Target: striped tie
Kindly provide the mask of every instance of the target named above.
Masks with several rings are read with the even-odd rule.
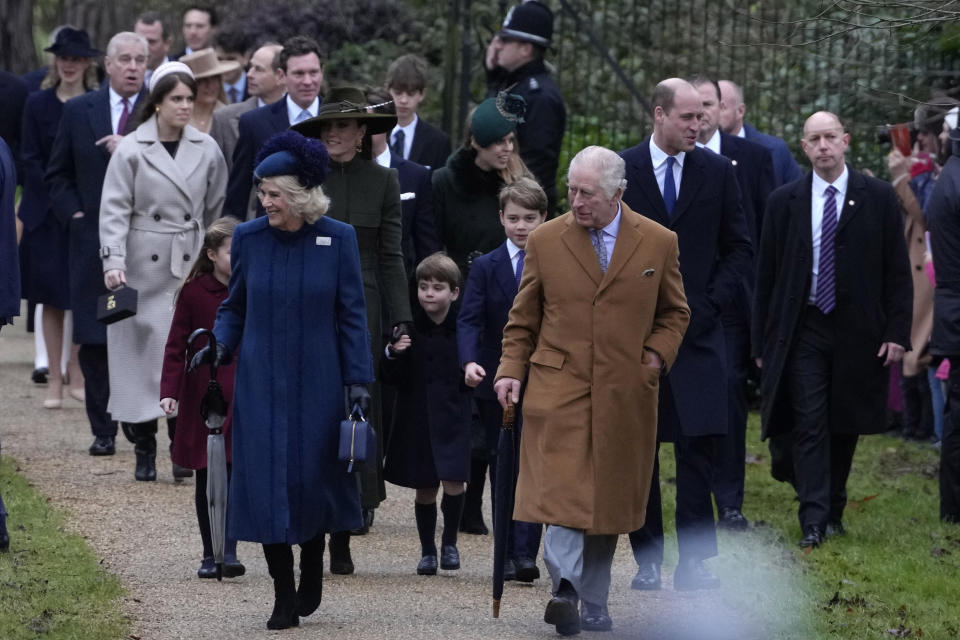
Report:
[[[836,305],[835,284],[835,235],[837,224],[837,205],[835,197],[839,190],[831,185],[826,189],[821,230],[819,264],[815,302],[816,306],[825,314],[830,313]]]

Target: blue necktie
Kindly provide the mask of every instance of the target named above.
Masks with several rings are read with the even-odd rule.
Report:
[[[594,247],[600,266],[602,272],[605,273],[608,267],[609,261],[605,243],[602,236],[603,231],[599,229],[591,229],[590,231],[592,243]]]
[[[515,273],[515,277],[518,289],[520,284],[524,265],[525,250],[521,249],[517,254],[518,258]]]
[[[835,291],[835,246],[834,242],[837,223],[837,206],[835,196],[839,191],[831,184],[825,191],[825,200],[823,211],[819,252],[819,260],[815,301],[816,306],[825,314],[830,313],[835,307],[836,302]]]
[[[393,143],[391,147],[394,154],[401,158],[405,157],[404,150],[405,152],[405,132],[401,129],[399,129],[394,136]]]
[[[668,156],[667,161],[667,165],[664,180],[663,199],[668,216],[672,217],[676,201],[676,187],[673,170],[673,166],[676,161],[673,156]]]

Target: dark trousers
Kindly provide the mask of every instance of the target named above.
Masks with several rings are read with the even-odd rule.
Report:
[[[490,455],[490,475],[492,508],[496,514],[496,504],[494,500],[496,481],[497,451],[503,416],[502,408],[497,400],[476,399],[476,405]],[[513,520],[508,537],[507,556],[514,559],[525,559],[534,560],[538,557],[543,528],[541,524]],[[520,440],[522,433],[522,418],[518,407],[515,429],[515,453],[513,487],[515,493],[519,467],[519,458]]]
[[[747,402],[745,388],[749,364],[749,326],[741,322],[724,323],[727,365],[728,401],[728,434],[718,437],[712,489],[718,510],[724,508],[742,509],[744,494],[747,415]]]
[[[942,519],[954,522],[960,522],[960,356],[949,356],[950,366],[947,406],[941,443],[940,464],[940,515]]]
[[[840,522],[846,502],[846,486],[857,442],[857,435],[835,433],[830,421],[830,397],[836,334],[833,317],[822,314],[815,306],[808,306],[799,329],[797,343],[788,360],[785,371],[791,400],[793,419],[793,440],[792,451],[795,485],[799,500],[799,520],[803,529],[813,526],[824,528],[828,522]]]
[[[95,437],[106,437],[115,438],[118,430],[117,423],[111,419],[107,409],[110,392],[109,385],[109,371],[106,345],[80,345],[78,359],[81,370],[84,376],[85,388],[85,408],[92,432]]]
[[[933,433],[933,413],[929,381],[925,369],[915,376],[901,376],[900,381],[900,387],[902,398],[902,419],[904,436],[921,439],[929,438]]]
[[[706,559],[717,555],[717,542],[713,506],[710,495],[714,461],[719,436],[699,436],[691,437],[677,434],[674,444],[677,478],[675,522],[677,533],[679,557],[681,562],[688,559]],[[630,541],[637,564],[652,563],[663,564],[663,522],[658,460],[659,448],[658,443],[644,527],[630,533]]]

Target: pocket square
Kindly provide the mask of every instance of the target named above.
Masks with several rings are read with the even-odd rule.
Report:
[[[647,277],[651,277],[655,274],[655,269],[651,268],[648,268],[643,271],[643,276]]]
[[[316,239],[316,246],[331,246],[331,238],[327,236],[318,236]]]
[[[401,193],[400,197],[401,201],[411,200],[416,198],[416,196],[415,192],[403,192],[405,193]]]

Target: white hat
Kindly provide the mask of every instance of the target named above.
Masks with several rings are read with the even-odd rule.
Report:
[[[182,62],[176,61],[169,61],[162,64],[155,70],[151,76],[148,90],[152,93],[161,79],[169,74],[177,72],[187,74],[192,80],[195,76],[189,66]]]

